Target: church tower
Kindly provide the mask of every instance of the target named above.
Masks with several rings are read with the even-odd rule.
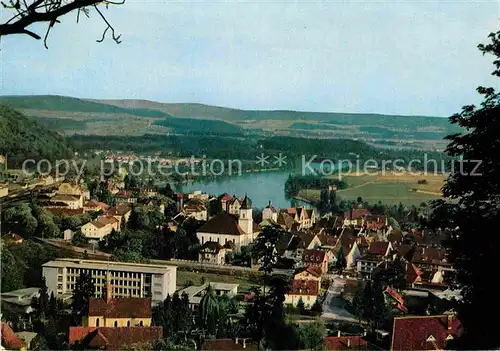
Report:
[[[245,195],[245,197],[241,204],[239,218],[238,223],[245,233],[253,236],[253,220],[252,207],[251,202],[247,195]]]

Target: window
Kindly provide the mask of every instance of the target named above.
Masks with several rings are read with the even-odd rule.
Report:
[[[141,326],[143,326],[143,321],[140,321],[139,326],[143,327]]]
[[[99,327],[99,323],[100,321],[98,317],[96,320],[96,327]]]
[[[130,321],[127,321],[127,327],[130,327],[131,323]]]
[[[115,321],[114,323],[114,327],[118,327],[118,321]]]

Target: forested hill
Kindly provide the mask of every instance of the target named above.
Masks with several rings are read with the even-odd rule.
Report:
[[[447,118],[420,116],[389,115],[370,113],[316,112],[284,110],[247,110],[206,105],[195,103],[166,103],[144,100],[106,100],[88,99],[60,96],[43,95],[39,96],[0,96],[0,102],[18,109],[29,117],[35,118],[52,130],[69,135],[78,134],[108,136],[139,136],[147,134],[200,136],[205,135],[240,137],[245,136],[269,137],[278,135],[296,137],[339,139],[356,139],[378,146],[383,146],[431,149],[443,149],[446,144],[442,137],[461,131],[458,127],[451,124]]]
[[[25,159],[47,159],[51,160],[67,158],[72,156],[72,147],[70,141],[66,138],[56,133],[49,130],[38,122],[28,118],[23,114],[8,106],[0,104],[0,155],[7,155],[8,161],[10,167],[20,167]]]

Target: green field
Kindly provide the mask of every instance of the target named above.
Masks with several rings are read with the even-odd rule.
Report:
[[[372,175],[346,176],[342,178],[348,185],[347,189],[337,191],[337,196],[345,200],[355,200],[359,197],[370,203],[376,203],[381,202],[388,205],[402,203],[406,205],[418,205],[422,203],[441,198],[440,192],[445,176],[441,175],[413,175],[407,174],[401,175],[388,174],[384,175]],[[302,190],[298,195],[314,200],[319,200],[319,190]],[[418,180],[426,180],[427,184],[418,184]]]

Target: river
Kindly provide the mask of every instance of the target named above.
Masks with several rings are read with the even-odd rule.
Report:
[[[177,186],[175,191],[181,191],[185,193],[199,190],[205,193],[218,196],[224,193],[243,197],[246,193],[251,200],[254,208],[265,208],[270,202],[278,208],[287,208],[292,206],[292,201],[286,198],[284,190],[285,183],[289,175],[297,172],[292,170],[290,171],[256,172],[243,173],[242,175],[227,177],[223,177],[199,180]],[[295,200],[295,205],[302,206],[311,207],[311,205]],[[312,165],[317,167],[317,163]]]

